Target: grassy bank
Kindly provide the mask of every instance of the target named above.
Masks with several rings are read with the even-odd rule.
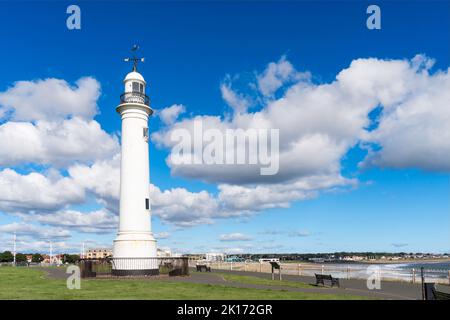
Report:
[[[133,280],[129,279],[125,280],[96,279],[82,280],[80,290],[70,290],[66,288],[66,281],[62,279],[49,279],[43,271],[31,268],[9,267],[0,267],[0,299],[183,299],[270,299],[360,299],[360,297],[349,295],[338,295],[315,293],[291,292],[280,290],[264,290],[245,288],[234,288],[229,286],[191,283],[185,282],[177,282],[176,279],[170,280]],[[238,282],[248,283],[249,279],[233,279]]]
[[[312,285],[300,282],[289,281],[283,280],[282,281],[278,280],[265,279],[263,278],[253,276],[239,275],[227,273],[218,273],[221,277],[227,281],[248,284],[275,286],[279,286],[295,288],[318,288]]]

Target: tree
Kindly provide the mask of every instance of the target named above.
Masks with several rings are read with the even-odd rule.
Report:
[[[21,253],[17,253],[16,256],[16,262],[18,263],[23,262],[27,262],[27,260],[26,255]]]
[[[80,258],[79,255],[74,254],[70,255],[72,254],[64,254],[63,259],[63,263],[67,263],[72,264],[76,262]]]
[[[13,254],[9,251],[4,251],[4,252],[0,254],[0,262],[13,262],[14,256],[13,258]]]
[[[42,262],[44,258],[43,257],[41,254],[37,253],[36,253],[32,255],[32,262],[37,263],[38,263]]]

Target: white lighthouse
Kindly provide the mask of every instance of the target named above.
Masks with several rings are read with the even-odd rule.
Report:
[[[113,254],[113,274],[120,275],[147,275],[158,274],[156,242],[151,231],[151,217],[149,193],[149,161],[148,138],[148,118],[154,112],[150,107],[149,99],[146,93],[146,82],[141,74],[137,70],[137,63],[144,59],[134,57],[125,59],[125,61],[133,61],[133,71],[127,74],[124,80],[124,92],[120,98],[120,103],[115,110],[120,114],[122,123],[121,128],[121,149],[120,200],[120,215],[118,235],[114,241]]]

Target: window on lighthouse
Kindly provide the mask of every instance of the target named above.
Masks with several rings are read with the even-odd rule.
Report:
[[[143,136],[145,141],[148,141],[148,129],[149,128],[145,127],[143,129]]]
[[[143,85],[142,83],[134,82],[132,84],[132,91],[134,92],[143,93]]]

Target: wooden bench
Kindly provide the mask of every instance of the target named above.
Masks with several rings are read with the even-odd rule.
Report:
[[[199,272],[202,272],[203,269],[205,272],[211,272],[211,267],[205,264],[200,264],[202,265],[197,264],[196,266],[196,270]]]
[[[336,285],[339,287],[340,287],[339,278],[333,278],[332,275],[315,274],[316,280],[316,285],[323,284],[321,285],[325,286],[325,281],[329,281],[332,288],[335,284]]]
[[[435,284],[433,283],[424,283],[424,299],[427,300],[450,300],[450,293],[443,292],[436,290]]]

